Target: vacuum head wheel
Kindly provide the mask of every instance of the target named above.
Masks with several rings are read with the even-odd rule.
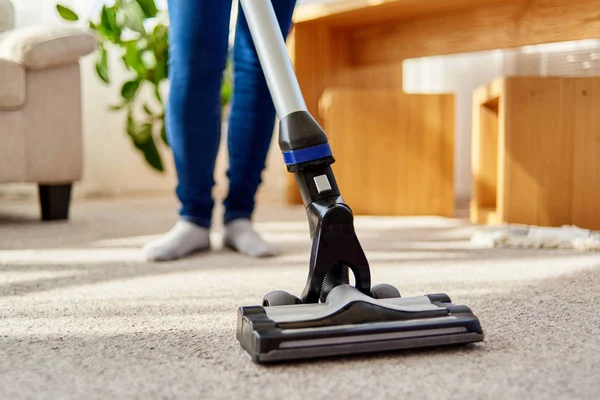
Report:
[[[298,304],[301,304],[302,302],[298,297],[285,291],[280,290],[276,290],[268,293],[264,296],[262,305],[263,304],[264,307],[283,306]]]

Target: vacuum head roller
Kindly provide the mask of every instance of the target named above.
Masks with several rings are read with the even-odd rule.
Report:
[[[403,299],[395,287],[385,284],[372,286],[369,264],[354,230],[354,218],[351,210],[341,196],[331,165],[335,161],[325,133],[307,110],[270,0],[241,0],[241,5],[249,26],[252,36],[280,122],[279,145],[288,171],[294,174],[306,209],[312,246],[307,280],[300,298],[283,291],[273,291],[264,296],[262,305],[242,307],[238,310],[237,339],[255,362],[266,362],[455,344],[462,344],[483,341],[483,333],[479,322],[468,307],[453,305],[447,295],[430,295]],[[350,272],[354,277],[354,287],[349,284]]]
[[[325,303],[281,306],[259,306],[241,307],[238,312],[237,338],[255,362],[260,363],[348,355],[394,351],[403,349],[465,344],[482,341],[484,337],[479,321],[467,306],[453,305],[447,295],[439,294],[408,298],[375,299],[365,295],[352,286],[340,285],[331,290]]]

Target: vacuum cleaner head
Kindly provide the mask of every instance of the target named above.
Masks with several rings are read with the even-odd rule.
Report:
[[[385,284],[372,286],[369,264],[355,231],[353,213],[342,197],[331,166],[335,160],[325,132],[309,112],[303,98],[270,0],[240,0],[245,14],[280,122],[279,145],[288,171],[294,174],[307,214],[312,245],[307,280],[300,299],[284,291],[274,291],[264,297],[262,306],[241,307],[238,313],[237,338],[255,362],[264,362],[372,352],[429,346],[470,343],[483,340],[483,333],[478,320],[468,307],[453,305],[447,295],[433,295],[402,299],[397,289]],[[350,273],[354,276],[355,286],[349,286]]]
[[[478,319],[468,307],[454,305],[446,294],[427,295],[418,297],[378,299],[365,295],[351,285],[340,285],[332,289],[325,302],[319,303],[278,306],[251,306],[241,307],[238,312],[237,339],[256,363],[264,363],[287,360],[393,351],[402,349],[463,344],[483,341],[484,335]]]

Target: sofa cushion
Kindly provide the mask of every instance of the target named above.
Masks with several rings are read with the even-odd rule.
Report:
[[[0,59],[0,109],[13,109],[21,107],[25,103],[26,89],[26,71],[21,65],[13,61]]]
[[[61,66],[78,62],[80,58],[94,51],[97,46],[96,37],[89,31],[80,28],[56,26],[33,26],[14,30],[4,34],[0,46],[0,58],[9,59],[20,63],[30,70],[37,70]]]

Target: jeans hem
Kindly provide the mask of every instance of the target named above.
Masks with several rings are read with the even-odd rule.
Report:
[[[189,216],[181,215],[181,220],[189,222],[203,228],[208,229],[211,227],[211,221],[210,219],[200,218]]]

